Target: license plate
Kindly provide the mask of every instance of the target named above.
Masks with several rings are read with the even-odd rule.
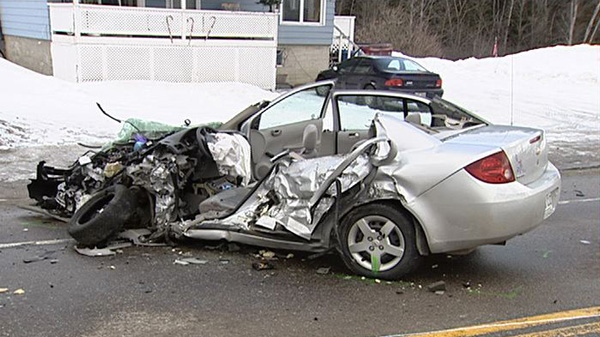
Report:
[[[421,97],[426,97],[426,93],[424,92],[416,92],[415,95]]]
[[[557,188],[552,191],[546,195],[545,199],[545,203],[544,218],[545,219],[551,215],[555,210],[558,199],[558,193],[559,189]]]

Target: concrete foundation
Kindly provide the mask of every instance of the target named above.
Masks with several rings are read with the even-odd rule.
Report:
[[[49,75],[53,75],[50,44],[51,46],[51,41],[4,35],[5,49],[5,57],[12,62],[24,67],[42,74]]]
[[[283,51],[283,66],[277,68],[277,73],[278,81],[283,81],[288,84],[295,86],[311,82],[314,82],[318,73],[323,70],[327,69],[329,65],[329,46],[316,46],[294,45],[281,45],[277,48]]]

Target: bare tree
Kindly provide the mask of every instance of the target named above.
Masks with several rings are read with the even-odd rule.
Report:
[[[408,54],[418,56],[435,56],[456,59],[474,56],[481,57],[490,57],[495,38],[498,39],[500,55],[551,45],[582,42],[598,43],[598,31],[600,24],[600,0],[569,0],[383,0],[336,0],[339,7],[337,13],[357,16],[356,34],[358,42],[385,42],[392,43],[394,47]]]
[[[573,44],[573,38],[576,20],[577,16],[577,12],[579,3],[579,0],[571,0],[571,9],[570,24],[569,33],[568,44],[571,45]]]
[[[593,39],[589,39],[589,41],[588,42],[588,38],[592,32],[592,27],[594,23],[594,22],[598,16],[600,11],[600,0],[599,0],[591,17],[587,26],[584,37],[583,42],[587,42],[591,43]],[[596,26],[596,30],[598,26],[598,24],[597,23]]]

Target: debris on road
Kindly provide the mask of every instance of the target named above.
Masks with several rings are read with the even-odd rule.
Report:
[[[317,274],[324,275],[328,274],[330,271],[330,267],[325,267],[321,268],[318,268],[316,272]]]
[[[259,253],[259,255],[263,258],[268,260],[275,259],[276,255],[274,252],[265,250],[260,250]]]
[[[9,289],[7,288],[0,288],[0,293],[3,293],[8,292]]]
[[[427,289],[431,292],[437,293],[438,291],[442,291],[443,293],[446,289],[446,283],[443,281],[437,281],[439,282],[435,282],[427,286]]]
[[[580,243],[586,245],[590,245],[591,243],[590,241],[586,240],[580,240]]]
[[[191,263],[189,263],[189,262],[178,259],[174,261],[173,260],[173,264],[177,264],[181,266],[186,266]]]
[[[258,271],[265,270],[270,270],[275,269],[275,266],[271,263],[267,261],[263,262],[256,262],[252,263],[252,267],[253,269]]]
[[[34,262],[42,261],[48,258],[45,256],[36,256],[34,257],[22,259],[25,264],[28,264]]]
[[[186,257],[188,258],[177,259],[180,261],[185,262],[188,264],[204,265],[208,263],[208,260],[204,260],[192,257]]]
[[[75,246],[74,249],[80,254],[85,256],[94,257],[99,257],[116,255],[116,251],[123,248],[131,247],[133,243],[127,242],[122,242],[118,243],[114,243],[104,248],[91,248]]]
[[[16,290],[13,293],[13,294],[18,295],[24,295],[25,293],[24,289],[21,288]]]
[[[176,259],[173,263],[173,264],[180,265],[189,265],[190,263],[186,261],[180,259]]]
[[[167,245],[164,243],[149,242],[145,239],[151,235],[151,231],[147,229],[129,229],[118,234],[117,238],[125,239],[131,241],[134,245],[138,246],[155,247],[162,247]]]

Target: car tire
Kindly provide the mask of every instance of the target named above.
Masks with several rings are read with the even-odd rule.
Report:
[[[415,230],[410,218],[406,215],[389,205],[372,203],[358,207],[349,212],[342,220],[339,232],[339,241],[342,259],[348,268],[357,274],[372,278],[395,280],[413,271],[418,265],[420,257],[416,247]]]
[[[97,245],[104,242],[126,225],[135,210],[136,202],[135,197],[135,193],[123,185],[113,185],[101,191],[94,195],[83,205],[78,209],[72,217],[69,222],[68,232],[75,240],[84,245],[89,246]]]

